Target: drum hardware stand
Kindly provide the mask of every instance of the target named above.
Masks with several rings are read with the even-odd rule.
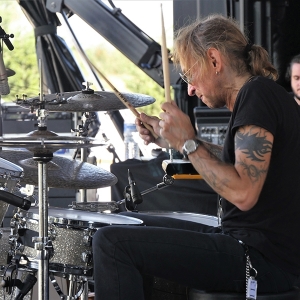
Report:
[[[163,178],[163,182],[160,183],[153,187],[148,189],[141,192],[140,191],[140,196],[141,202],[137,203],[133,198],[132,196],[133,192],[132,189],[133,185],[132,184],[125,187],[124,194],[125,199],[121,200],[117,202],[120,207],[122,207],[124,203],[126,210],[132,211],[136,211],[137,204],[143,203],[142,202],[142,196],[154,191],[162,189],[174,184],[174,178],[169,175],[165,174]],[[130,183],[130,178],[129,181]]]
[[[84,137],[88,136],[88,132],[90,124],[94,121],[97,117],[95,112],[84,112],[81,118],[81,120],[83,124],[82,125],[78,125],[77,129],[71,131],[77,133],[77,136],[80,136]],[[88,149],[86,148],[81,148],[80,158],[82,162],[87,162],[88,153]],[[83,93],[94,93],[94,90],[93,90],[88,87],[93,84],[89,82],[83,82],[82,84],[87,88],[82,90]],[[80,202],[87,202],[87,192],[85,189],[81,189],[80,192]],[[79,149],[77,149],[73,155],[73,159],[76,159]]]
[[[19,291],[17,295],[14,299],[16,300],[20,300],[24,298],[28,292],[32,289],[35,284],[37,280],[34,274],[29,273],[23,282],[18,278],[17,279],[18,274],[18,270],[24,265],[24,261],[28,263],[28,258],[24,255],[20,254],[16,254],[11,260],[5,271],[2,282],[0,284],[2,288],[5,288],[5,292],[9,295],[13,295],[11,294],[14,293],[14,287],[18,287]]]
[[[38,207],[38,199],[36,193],[35,195],[36,189],[37,188],[33,185],[26,184],[25,187],[21,187],[20,186],[19,191],[21,194],[26,196],[25,199],[27,199],[31,201],[32,202],[32,206],[36,207],[37,205]]]
[[[54,288],[61,299],[62,300],[74,300],[78,299],[81,295],[84,297],[83,292],[84,294],[86,289],[88,295],[88,290],[84,287],[87,283],[87,278],[85,277],[80,276],[76,275],[69,275],[68,278],[69,283],[70,281],[69,291],[69,295],[65,295],[61,289],[53,273],[48,274]]]
[[[107,151],[113,154],[113,163],[121,162],[121,161],[115,150],[115,146],[114,148],[113,144],[110,143],[107,147],[106,149],[109,150]],[[105,134],[106,133],[102,133],[102,136],[105,142],[108,142],[109,140]]]

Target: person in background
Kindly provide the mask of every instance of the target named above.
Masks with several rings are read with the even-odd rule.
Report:
[[[146,144],[155,143],[163,148],[170,147],[182,153],[204,179],[220,196],[220,226],[212,226],[165,217],[150,216],[145,213],[129,212],[124,214],[144,220],[144,226],[106,226],[98,230],[93,237],[95,300],[144,300],[143,275],[158,277],[189,287],[207,291],[246,292],[246,280],[252,280],[246,273],[247,267],[255,278],[257,293],[277,293],[290,290],[298,280],[300,272],[300,219],[298,215],[300,208],[300,188],[298,175],[300,168],[300,110],[295,110],[295,102],[285,89],[276,83],[277,71],[270,62],[268,54],[261,46],[250,43],[235,20],[219,15],[211,15],[180,29],[176,34],[174,45],[174,62],[182,68],[181,78],[188,84],[188,95],[196,95],[210,108],[220,108],[225,106],[232,112],[223,148],[198,139],[189,117],[180,110],[174,101],[162,103],[160,118],[141,114],[136,123],[140,135]],[[157,139],[144,127],[144,123],[150,124],[158,137]]]
[[[293,57],[287,69],[286,76],[286,80],[290,82],[293,96],[298,105],[300,105],[300,54]]]

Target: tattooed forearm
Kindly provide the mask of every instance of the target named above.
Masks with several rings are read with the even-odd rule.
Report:
[[[206,149],[210,152],[211,156],[214,156],[218,158],[219,159],[221,159],[222,147],[218,145],[206,142],[203,142],[204,145]]]
[[[238,149],[242,151],[243,153],[247,155],[247,158],[249,158],[254,161],[264,161],[264,155],[271,152],[272,147],[272,143],[266,139],[265,131],[261,130],[260,132],[251,133],[251,130],[246,132],[240,130],[236,132],[235,139],[235,149],[238,150]]]
[[[222,193],[224,189],[228,186],[229,180],[227,177],[220,177],[218,173],[214,171],[211,167],[207,166],[205,162],[202,158],[194,158],[194,164],[198,166],[199,166],[201,175],[206,182],[207,183],[218,193]],[[220,160],[215,156],[207,149],[211,158],[212,156],[216,162],[219,165],[225,165],[225,163]]]
[[[268,170],[266,169],[261,168],[261,169],[258,168],[252,164],[251,165],[247,164],[246,163],[242,161],[238,161],[237,164],[242,165],[244,169],[247,174],[253,183],[258,181],[262,175],[266,174]]]

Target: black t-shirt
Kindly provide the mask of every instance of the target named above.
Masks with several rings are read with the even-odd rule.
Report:
[[[300,274],[300,178],[300,110],[296,102],[285,89],[272,80],[262,77],[256,77],[251,81],[244,85],[238,94],[229,125],[223,151],[223,160],[235,164],[234,137],[236,131],[240,126],[249,125],[255,125],[265,129],[273,134],[274,140],[270,164],[266,180],[256,205],[248,211],[242,211],[226,200],[222,201],[223,214],[222,223],[223,231],[228,233],[263,253],[268,259],[286,271],[296,274]]]

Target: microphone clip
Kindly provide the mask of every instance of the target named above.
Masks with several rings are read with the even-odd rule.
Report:
[[[125,187],[124,194],[126,208],[131,211],[136,211],[136,208],[137,204],[141,204],[143,202],[142,195],[139,190],[135,181],[132,174],[128,168],[128,177],[129,185]]]

